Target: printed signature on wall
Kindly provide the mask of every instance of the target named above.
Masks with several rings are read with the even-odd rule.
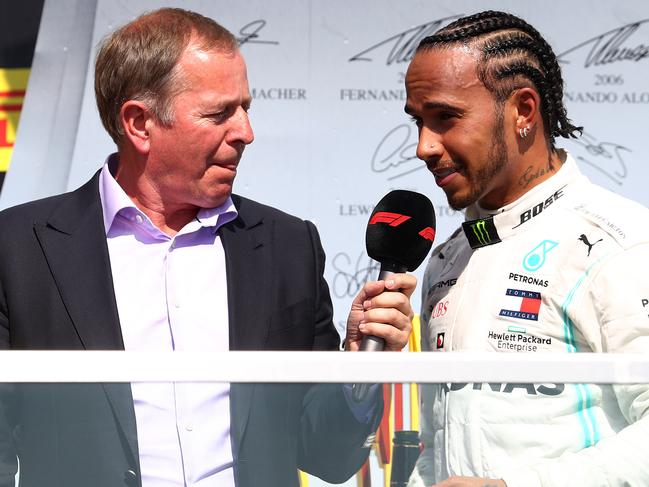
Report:
[[[380,268],[380,263],[370,258],[365,252],[361,252],[355,260],[347,252],[340,252],[333,257],[332,263],[335,273],[332,283],[333,293],[336,298],[355,297],[366,282],[377,278]]]
[[[413,27],[376,43],[351,57],[348,62],[363,61],[371,62],[375,60],[374,56],[379,57],[383,51],[388,51],[384,58],[386,66],[401,63],[407,63],[413,58],[415,51],[421,40],[435,33],[442,26],[462,16],[463,15],[456,15],[432,21]]]
[[[630,23],[591,38],[561,53],[557,57],[560,62],[567,64],[573,60],[578,61],[578,54],[585,53],[583,64],[585,68],[608,65],[626,61],[637,62],[649,57],[649,43],[638,42],[637,38],[643,33],[646,39],[649,35],[649,19],[644,19]]]
[[[417,158],[416,153],[417,142],[410,142],[413,130],[410,124],[400,124],[383,136],[376,148],[373,154],[371,162],[371,170],[376,173],[384,173],[389,174],[388,180],[392,180],[426,168],[425,164]]]
[[[588,165],[603,175],[616,184],[621,186],[624,182],[628,175],[627,166],[623,157],[633,151],[627,147],[613,142],[597,140],[593,135],[584,132],[580,138],[570,141],[581,148],[575,155],[576,159]]]
[[[237,39],[239,46],[246,44],[263,44],[278,45],[279,41],[268,40],[262,39],[260,34],[267,24],[266,20],[260,19],[249,23],[240,28]]]

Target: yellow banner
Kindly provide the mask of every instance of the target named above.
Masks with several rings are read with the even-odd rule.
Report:
[[[30,70],[29,68],[0,68],[0,172],[6,172],[9,166],[17,131],[20,115],[22,108]]]

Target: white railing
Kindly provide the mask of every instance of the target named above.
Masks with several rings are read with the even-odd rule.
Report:
[[[649,354],[521,354],[475,353],[385,353],[307,352],[258,352],[190,353],[183,352],[161,353],[106,351],[0,351],[0,382],[192,382],[337,382],[346,383],[369,382],[392,383],[493,382],[528,383],[649,383]]]

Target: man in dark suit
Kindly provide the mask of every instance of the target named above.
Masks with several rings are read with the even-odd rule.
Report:
[[[314,225],[231,193],[238,161],[253,137],[247,114],[250,102],[245,65],[232,34],[208,18],[178,9],[163,9],[140,17],[105,39],[96,61],[95,87],[101,119],[119,149],[87,184],[72,192],[0,212],[0,348],[55,350],[337,350],[339,339],[332,322],[332,305],[324,277],[324,254]],[[365,441],[375,428],[381,409],[377,392],[355,404],[348,388],[338,385],[114,384],[0,386],[0,487],[12,486],[19,457],[21,487],[216,486],[296,486],[298,467],[334,483],[352,476],[367,456]],[[351,305],[345,348],[356,351],[364,333],[384,337],[387,350],[400,350],[408,340],[412,311],[408,299],[416,284],[413,276],[397,275],[389,281],[367,283]]]

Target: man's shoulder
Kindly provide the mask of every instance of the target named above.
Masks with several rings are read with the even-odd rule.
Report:
[[[304,228],[305,221],[298,217],[285,212],[279,209],[236,194],[232,194],[232,199],[234,204],[237,209],[240,218],[249,224],[253,224],[258,220],[273,221],[287,225],[296,225]]]
[[[446,240],[435,247],[433,251],[433,255],[450,246],[454,246],[462,244],[466,244],[468,247],[468,242],[464,236],[462,229],[463,228],[461,225],[456,228]]]
[[[18,225],[27,223],[31,225],[36,221],[43,220],[47,220],[51,215],[65,200],[69,198],[71,193],[65,193],[35,200],[17,205],[0,211],[0,225],[4,228],[8,228],[4,225]]]
[[[591,225],[608,233],[621,247],[626,248],[641,243],[649,243],[649,209],[641,204],[595,184],[589,184],[569,206],[569,210],[580,219],[585,220]]]
[[[59,209],[64,206],[78,201],[78,206],[83,206],[90,203],[95,193],[98,201],[98,196],[97,181],[95,177],[80,187],[73,191],[38,199],[17,205],[0,211],[0,227],[9,230],[22,226],[27,225],[31,227],[35,222],[46,221]]]
[[[32,235],[34,225],[53,222],[57,225],[62,223],[71,221],[78,222],[90,214],[95,214],[95,210],[100,207],[97,175],[96,175],[82,186],[73,191],[43,198],[13,206],[4,210],[0,211],[0,238],[7,237],[16,242],[20,241],[19,235]],[[67,228],[70,224],[63,223],[61,228]]]
[[[455,261],[460,254],[464,253],[470,248],[467,240],[462,230],[462,226],[460,226],[443,242],[434,247],[428,259],[424,274],[424,283],[429,287],[432,279],[436,279],[439,275],[441,271],[440,266],[444,268],[445,262],[451,261]]]

